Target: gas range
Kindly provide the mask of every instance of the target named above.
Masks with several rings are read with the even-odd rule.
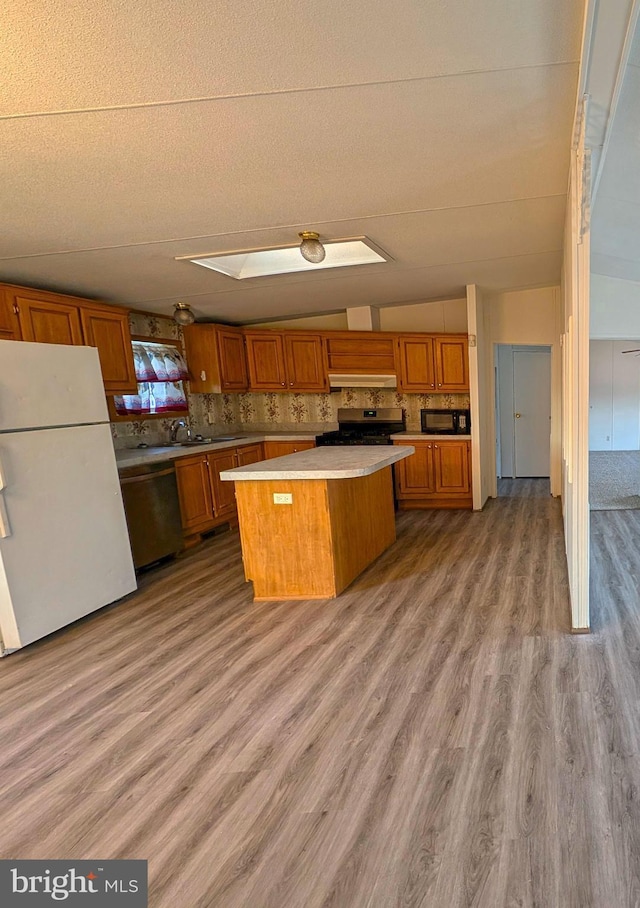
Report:
[[[316,446],[339,445],[387,445],[392,444],[391,435],[406,430],[406,424],[404,412],[401,408],[377,408],[369,409],[339,408],[338,413],[339,430],[328,432],[316,437]]]

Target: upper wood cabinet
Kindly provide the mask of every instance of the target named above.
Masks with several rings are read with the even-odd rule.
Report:
[[[194,324],[183,329],[186,356],[190,374],[190,388],[193,393],[213,393],[246,391],[248,387],[248,379],[244,337],[241,329],[211,324]]]
[[[79,305],[76,303],[66,302],[61,298],[54,298],[48,294],[40,294],[36,291],[23,290],[16,288],[12,300],[18,315],[22,339],[26,341],[68,345],[83,345],[84,340],[82,330]]]
[[[469,391],[468,339],[465,335],[444,335],[434,337],[436,391],[462,392]]]
[[[329,390],[329,385],[326,355],[326,348],[320,335],[297,333],[291,333],[284,336],[288,389],[294,391],[320,392]]]
[[[395,335],[367,332],[352,332],[328,332],[326,338],[329,373],[392,374],[396,372]]]
[[[0,285],[0,337],[8,336],[7,327],[11,330],[11,322],[7,320],[10,313],[17,322],[18,329],[14,339],[43,343],[95,346],[98,350],[106,394],[122,394],[133,393],[137,390],[127,310],[69,296],[10,285]]]
[[[128,312],[112,307],[80,307],[80,316],[85,345],[97,347],[99,356],[105,389],[107,393],[118,394],[137,393],[137,386],[128,317]]]
[[[249,381],[249,385],[252,390],[278,390],[283,391],[288,389],[283,335],[273,332],[245,331],[245,335]]]
[[[435,372],[434,339],[420,335],[401,335],[398,339],[398,360],[397,364],[398,390],[406,392],[435,392]]]
[[[11,294],[4,288],[0,286],[0,339],[11,340],[21,340],[21,334],[17,313],[17,308]]]
[[[410,334],[398,336],[398,359],[397,363],[398,389],[405,392],[428,392],[439,393],[452,392],[459,393],[469,390],[468,353],[468,338],[464,335],[433,335]]]
[[[277,391],[327,391],[329,386],[327,373],[325,349],[321,335],[298,332],[282,333],[267,331],[256,331],[246,330],[245,334],[249,380],[251,390]]]

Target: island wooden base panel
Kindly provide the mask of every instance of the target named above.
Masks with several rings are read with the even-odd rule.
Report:
[[[332,598],[339,594],[373,561],[395,541],[395,518],[393,504],[392,470],[388,467],[368,476],[351,479],[287,480],[242,481],[236,483],[236,496],[246,579],[253,581],[255,600]],[[290,494],[291,504],[275,504],[273,496],[278,494]]]
[[[398,540],[341,597],[321,602],[254,603],[242,573],[238,533],[224,533],[142,579],[138,594],[0,662],[0,784],[1,790],[0,857],[37,859],[148,858],[151,908],[628,908],[638,905],[640,891],[640,607],[638,601],[640,511],[597,512],[592,515],[592,635],[571,636],[560,502],[550,497],[548,481],[502,481],[501,494],[480,512],[405,512],[398,515]]]

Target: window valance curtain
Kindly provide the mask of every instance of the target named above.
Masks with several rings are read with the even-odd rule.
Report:
[[[136,378],[138,382],[176,382],[188,379],[188,372],[186,364],[181,352],[177,347],[155,342],[133,341],[132,343]]]
[[[113,397],[117,415],[130,416],[138,416],[152,414],[160,414],[166,412],[188,412],[188,406],[182,383],[162,382],[138,382],[138,394]]]

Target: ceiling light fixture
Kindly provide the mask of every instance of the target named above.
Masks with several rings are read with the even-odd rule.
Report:
[[[318,272],[322,270],[358,265],[379,264],[392,261],[391,257],[365,236],[356,237],[334,238],[318,244],[324,253],[321,261],[311,261],[301,255],[300,243],[293,243],[286,246],[277,246],[194,255],[185,255],[176,257],[176,261],[186,261],[210,269],[237,280],[257,278],[303,272]]]
[[[175,303],[173,318],[176,323],[182,326],[187,326],[192,325],[195,321],[195,316],[192,311],[189,304],[182,302]]]
[[[325,249],[319,239],[319,234],[312,231],[303,231],[298,234],[302,241],[300,247],[300,253],[305,260],[313,264],[319,264],[325,259],[326,253]]]

